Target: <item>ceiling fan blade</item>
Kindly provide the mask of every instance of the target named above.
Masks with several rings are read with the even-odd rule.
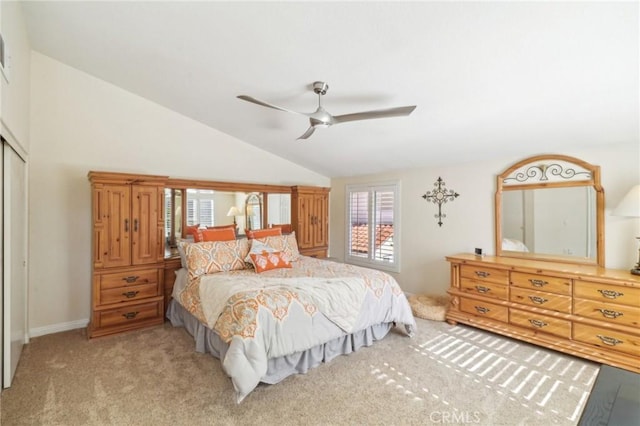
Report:
[[[314,132],[315,131],[315,127],[314,126],[310,126],[304,134],[297,138],[297,140],[306,139],[310,137]]]
[[[415,105],[413,106],[408,106],[377,110],[362,112],[333,116],[334,124],[337,124],[352,121],[372,119],[393,117],[410,115],[416,107]]]
[[[295,111],[286,109],[254,98],[246,95],[238,95],[237,98],[259,105],[278,110],[297,114],[301,115],[308,116],[308,114]]]

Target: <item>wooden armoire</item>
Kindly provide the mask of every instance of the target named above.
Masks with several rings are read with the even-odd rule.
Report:
[[[293,186],[291,194],[292,198],[292,227],[296,234],[299,250],[302,255],[321,258],[327,258],[329,235],[328,229],[329,219],[329,194],[330,188],[302,186]]]
[[[92,171],[88,175],[92,189],[92,224],[93,228],[92,257],[93,270],[91,314],[87,337],[91,338],[164,323],[163,287],[164,273],[164,231],[163,206],[164,188],[169,177]]]

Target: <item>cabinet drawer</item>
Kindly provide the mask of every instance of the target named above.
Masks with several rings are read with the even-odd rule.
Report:
[[[461,277],[484,282],[492,282],[494,283],[508,285],[509,281],[509,275],[507,270],[468,265],[461,265]]]
[[[327,257],[327,249],[300,249],[299,251],[301,255],[302,255],[315,258],[321,258],[323,259]]]
[[[515,287],[510,288],[510,301],[531,306],[539,307],[545,309],[554,310],[559,312],[570,313],[571,311],[571,297],[567,296],[533,290]]]
[[[636,307],[640,306],[640,288],[625,287],[579,280],[575,280],[574,297],[603,301],[632,306]]]
[[[509,314],[509,322],[515,325],[543,332],[569,339],[571,336],[571,322],[569,321],[545,315],[523,311],[515,309],[510,309]]]
[[[586,317],[609,322],[614,323],[638,327],[640,323],[640,307],[634,307],[594,300],[584,299],[574,299],[574,314]]]
[[[105,274],[100,275],[100,285],[101,289],[115,288],[119,287],[145,284],[158,282],[158,268],[153,268],[151,269],[137,270],[125,271],[117,273]]]
[[[636,356],[640,356],[640,337],[625,333],[612,330],[595,327],[578,323],[574,323],[573,338],[578,341],[595,345],[602,348],[610,349],[631,354]]]
[[[511,272],[511,285],[519,287],[566,295],[571,295],[571,279],[535,274],[516,272]]]
[[[96,327],[105,327],[135,323],[157,318],[162,318],[163,313],[162,304],[162,300],[153,302],[134,305],[118,308],[99,311],[94,311],[94,316]]]
[[[99,301],[100,305],[125,302],[152,297],[160,295],[159,283],[155,282],[156,283],[152,283],[137,285],[132,285],[125,287],[121,287],[101,289],[100,294],[100,299]]]
[[[493,319],[504,322],[508,322],[508,309],[507,307],[481,301],[471,299],[461,298],[460,303],[460,310],[468,313]]]
[[[494,283],[477,281],[475,279],[463,278],[461,280],[461,290],[468,293],[477,294],[502,300],[508,300],[508,286]]]

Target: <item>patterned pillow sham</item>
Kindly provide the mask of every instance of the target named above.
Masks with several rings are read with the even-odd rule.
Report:
[[[271,247],[276,251],[283,252],[288,256],[290,261],[295,261],[299,259],[300,255],[298,248],[295,232],[292,232],[291,234],[276,236],[271,236],[263,238],[259,238],[254,241],[259,241]]]
[[[292,266],[288,256],[284,253],[280,252],[272,252],[264,251],[261,253],[250,253],[250,257],[257,273],[259,273],[275,269],[284,268],[292,268]]]
[[[245,260],[249,250],[248,240],[242,238],[241,240],[225,241],[216,241],[187,244],[184,246],[188,270],[190,280],[205,274],[235,270],[246,269]]]

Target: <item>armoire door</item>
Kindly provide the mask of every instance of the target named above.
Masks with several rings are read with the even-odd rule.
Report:
[[[131,246],[130,231],[132,227],[130,204],[131,194],[131,189],[130,185],[106,185],[101,191],[93,196],[103,197],[102,202],[97,204],[100,210],[99,215],[104,225],[104,243],[107,247],[103,247],[103,267],[129,266],[131,263]]]
[[[313,240],[315,246],[323,246],[328,245],[328,197],[326,195],[317,195],[313,197],[314,205],[313,212]]]
[[[160,213],[158,210],[159,206],[159,199],[158,188],[153,186],[144,186],[132,185],[131,215],[132,221],[131,227],[132,245],[132,264],[135,265],[158,263],[158,258],[158,221]]]
[[[3,206],[2,210],[3,234],[3,330],[3,365],[2,384],[4,388],[10,387],[24,344],[28,341],[27,318],[27,217],[27,187],[26,162],[10,147],[9,143],[3,142]]]

